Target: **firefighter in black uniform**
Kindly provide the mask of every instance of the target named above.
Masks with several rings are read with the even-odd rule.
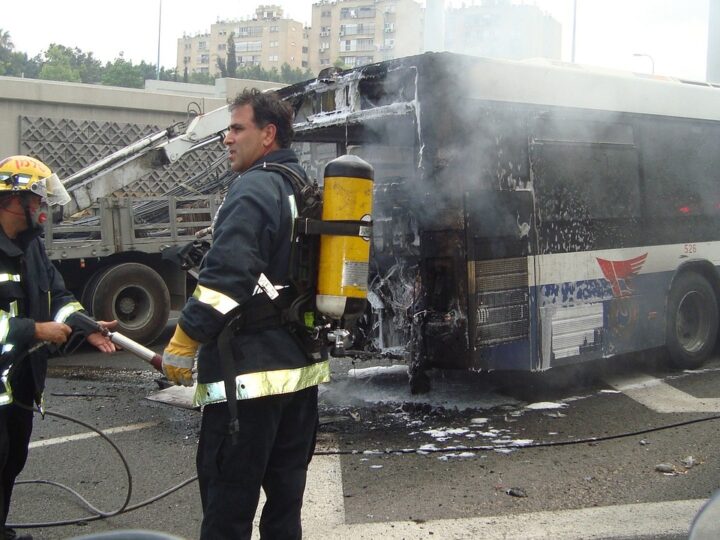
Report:
[[[13,156],[0,161],[0,477],[0,540],[32,538],[26,535],[18,537],[13,529],[5,527],[14,481],[25,465],[32,428],[33,403],[41,408],[49,352],[47,347],[65,344],[72,330],[72,314],[83,308],[66,289],[61,276],[49,260],[39,237],[45,217],[42,205],[64,204],[70,199],[57,176],[42,162],[27,156]],[[103,352],[114,352],[115,346],[99,332],[87,336],[87,340]],[[113,323],[100,323],[110,329],[117,324]]]
[[[231,120],[225,140],[232,169],[240,174],[233,182],[215,220],[213,242],[201,268],[197,289],[182,311],[174,336],[163,354],[163,368],[167,377],[178,384],[193,385],[192,368],[196,350],[198,375],[195,402],[203,408],[197,465],[203,513],[202,540],[250,539],[261,486],[267,498],[260,521],[260,532],[262,539],[298,539],[302,536],[300,515],[308,465],[314,450],[318,419],[317,384],[329,381],[329,363],[305,351],[287,328],[280,323],[238,330],[230,340],[231,360],[221,354],[221,332],[226,326],[229,314],[238,312],[252,320],[256,299],[274,298],[287,286],[293,239],[293,221],[298,209],[291,184],[280,174],[263,168],[263,164],[283,164],[307,178],[291,148],[293,110],[273,93],[262,93],[253,89],[239,94],[230,106]],[[237,398],[237,422],[231,422],[232,413],[226,402],[226,380],[234,378],[231,391]],[[231,362],[229,378],[224,374],[223,361]]]

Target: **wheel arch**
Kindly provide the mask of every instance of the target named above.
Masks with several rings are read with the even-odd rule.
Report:
[[[680,276],[689,272],[693,272],[698,274],[705,278],[711,286],[714,292],[717,304],[720,306],[720,273],[716,267],[709,261],[705,259],[701,260],[694,260],[683,262],[676,270],[668,286],[665,296],[665,307],[667,313],[667,305],[670,293]]]

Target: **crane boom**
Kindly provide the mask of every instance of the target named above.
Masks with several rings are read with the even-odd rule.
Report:
[[[188,154],[215,142],[221,141],[230,122],[230,113],[227,105],[206,113],[196,116],[184,131],[178,134],[173,126],[145,137],[88,166],[62,181],[71,197],[71,201],[63,207],[63,218],[68,218],[76,213],[89,207],[99,199],[131,184],[154,170],[174,162]]]

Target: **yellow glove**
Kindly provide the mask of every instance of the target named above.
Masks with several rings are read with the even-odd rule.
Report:
[[[168,345],[163,352],[162,365],[163,372],[168,379],[177,385],[189,386],[193,386],[192,369],[199,343],[188,336],[177,324],[175,332]]]

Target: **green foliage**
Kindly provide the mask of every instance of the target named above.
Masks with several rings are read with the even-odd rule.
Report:
[[[228,76],[227,73],[226,63],[224,58],[218,56],[217,61],[217,66],[220,71],[220,77],[224,78]]]
[[[77,48],[72,49],[63,45],[51,44],[45,53],[39,75],[39,79],[87,83],[92,84],[100,82],[102,75],[102,67],[100,61],[94,58],[92,53],[85,53]]]
[[[108,62],[104,65],[89,52],[52,43],[46,51],[30,59],[26,53],[15,51],[11,36],[0,27],[0,75],[105,85],[135,88],[143,88],[145,79],[154,79],[158,77],[157,66],[143,62],[135,65],[130,61],[124,59],[122,53],[112,62]],[[287,63],[283,64],[279,70],[274,67],[268,70],[256,65],[250,66],[238,66],[233,32],[228,39],[226,59],[218,58],[218,67],[223,77],[229,77],[269,81],[290,84],[314,78],[314,74],[307,69],[293,68]],[[159,78],[163,80],[178,81],[210,85],[214,83],[214,77],[206,73],[189,73],[186,66],[182,73],[174,69],[160,68]]]
[[[274,67],[269,70],[267,70],[258,65],[238,67],[236,74],[236,78],[277,82],[285,84],[291,84],[314,78],[313,74],[308,68],[304,72],[299,68],[292,68],[289,64],[284,63],[279,70]]]
[[[143,88],[145,79],[140,71],[139,66],[133,66],[132,62],[126,60],[120,56],[112,63],[107,62],[101,81],[103,85],[124,87],[133,88]]]
[[[210,85],[214,84],[214,78],[210,75],[206,73],[193,73],[190,74],[187,82],[198,84],[203,84]]]
[[[236,78],[237,68],[237,60],[235,43],[234,38],[234,32],[231,32],[228,38],[227,43],[227,60],[226,64],[227,70],[227,76],[232,78]]]

